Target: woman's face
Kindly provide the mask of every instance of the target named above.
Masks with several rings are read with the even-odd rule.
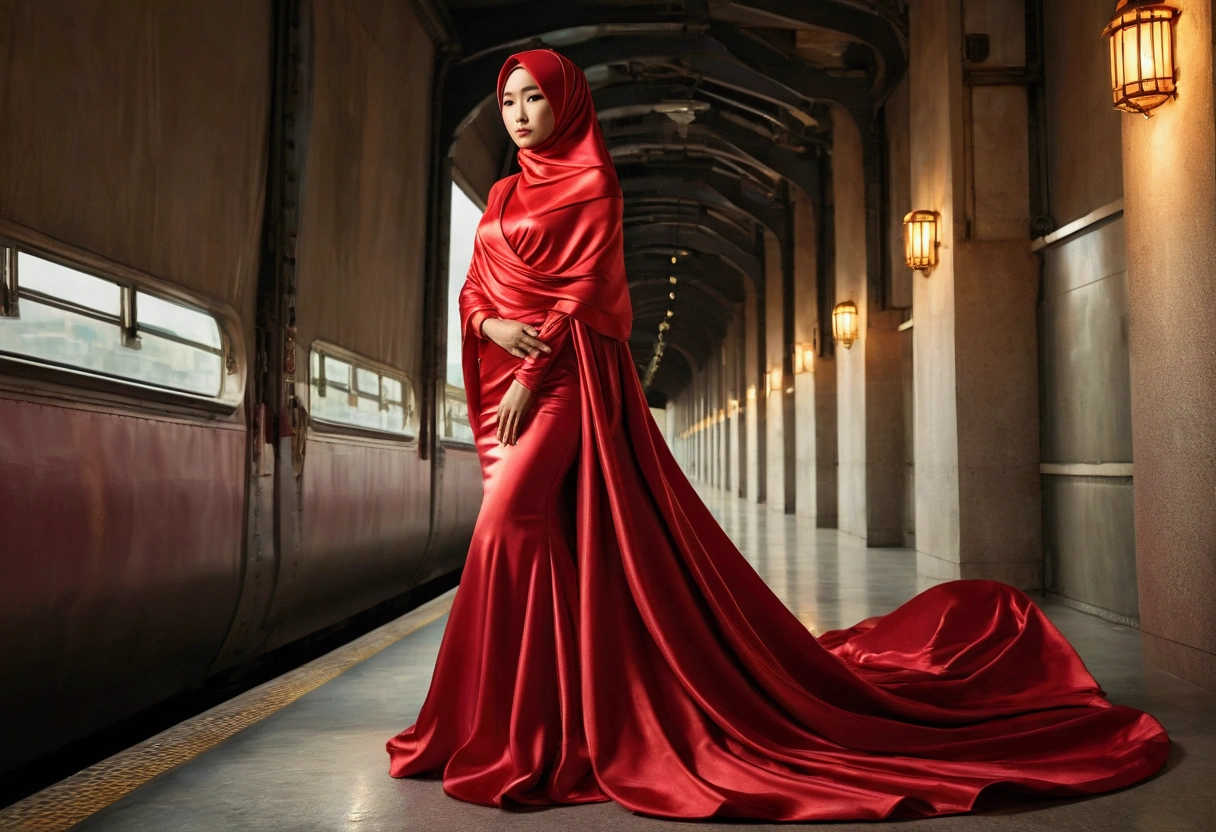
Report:
[[[555,121],[553,110],[531,74],[524,67],[517,67],[509,75],[504,86],[501,107],[503,121],[514,142],[521,148],[530,148],[539,145],[553,133]]]

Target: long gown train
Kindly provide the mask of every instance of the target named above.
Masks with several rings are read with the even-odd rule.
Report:
[[[975,580],[948,582],[922,593],[887,615],[815,638],[770,590],[725,534],[678,467],[650,414],[626,343],[601,335],[576,319],[560,316],[568,332],[552,359],[516,446],[499,446],[494,435],[495,409],[522,361],[485,339],[471,338],[465,350],[465,377],[480,379],[475,402],[486,491],[462,578],[444,634],[431,686],[416,723],[388,742],[393,777],[442,772],[444,791],[466,801],[504,807],[613,800],[638,813],[677,818],[746,817],[780,820],[870,819],[965,812],[990,787],[1057,795],[1094,793],[1128,785],[1158,771],[1168,755],[1169,739],[1153,716],[1109,703],[1071,646],[1025,594],[1003,583]]]

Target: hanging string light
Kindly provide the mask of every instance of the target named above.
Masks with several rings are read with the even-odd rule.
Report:
[[[664,318],[660,321],[653,350],[642,377],[642,384],[644,391],[649,388],[658,369],[665,347],[665,334],[670,330],[671,320],[675,315],[673,307],[676,296],[674,288],[678,278],[674,275],[669,275],[669,284],[673,287],[668,293],[668,302]],[[675,227],[675,250],[680,251],[679,241],[682,200],[677,199],[677,211]],[[677,257],[673,254],[671,261],[673,265],[677,263]]]

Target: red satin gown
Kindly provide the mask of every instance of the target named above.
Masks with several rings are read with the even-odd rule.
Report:
[[[1161,769],[1170,743],[1161,725],[1147,713],[1110,704],[1071,646],[1025,594],[1000,582],[956,581],[928,590],[886,616],[815,638],[772,592],[729,540],[678,467],[650,413],[626,342],[602,335],[575,317],[546,309],[516,316],[537,324],[554,353],[539,360],[516,358],[478,333],[485,309],[470,316],[464,343],[466,376],[479,386],[477,446],[484,472],[484,496],[463,575],[444,634],[429,692],[415,724],[388,742],[393,777],[441,773],[445,793],[468,802],[505,807],[614,800],[639,813],[672,818],[743,817],[782,820],[876,819],[966,812],[990,788],[1058,795],[1094,793],[1128,785]],[[496,406],[514,378],[534,390],[533,407],[515,446],[499,446],[494,433]],[[528,261],[529,220],[506,204],[501,226],[503,240]],[[501,207],[503,190],[496,187],[482,230]]]

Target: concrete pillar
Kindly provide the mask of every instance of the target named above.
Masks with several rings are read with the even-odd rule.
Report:
[[[719,404],[717,393],[717,375],[715,371],[711,377],[712,387],[707,418],[707,439],[709,470],[708,483],[715,488],[719,486],[719,463],[720,463],[718,426],[715,420]],[[709,360],[713,361],[712,354]]]
[[[716,428],[718,439],[718,449],[717,454],[719,470],[718,488],[729,489],[729,435],[726,415],[729,403],[729,349],[728,344],[724,342],[717,351],[717,357],[720,378],[718,400],[719,416]]]
[[[853,300],[858,309],[858,339],[849,349],[838,343],[834,353],[837,364],[839,484],[839,528],[875,546],[899,546],[903,487],[902,388],[899,384],[899,351],[896,337],[901,315],[895,311],[875,311],[883,299],[869,297],[866,275],[866,212],[861,133],[844,109],[836,108],[833,114],[833,150],[832,189],[835,212],[835,274],[837,303]]]
[[[746,389],[744,369],[745,354],[744,345],[744,303],[736,303],[729,338],[732,345],[732,366],[731,387],[734,407],[727,411],[730,415],[732,482],[732,490],[736,497],[746,498],[746,487],[745,464],[747,460],[745,421]]]
[[[762,377],[758,396],[765,396],[766,438],[766,502],[771,510],[785,512],[785,455],[784,388],[788,380],[783,376],[783,362],[785,351],[783,335],[784,296],[781,248],[776,237],[767,230],[764,235],[765,247],[764,269],[766,282],[764,368],[777,383],[768,388]]]
[[[859,339],[849,348],[836,345],[838,405],[839,467],[839,529],[865,539],[870,546],[901,546],[905,474],[901,368],[898,328],[903,316],[900,311],[881,311],[882,298],[870,298],[867,282],[863,155],[862,138],[856,125],[843,109],[834,110],[833,192],[835,211],[836,302],[853,301],[859,308]]]
[[[816,497],[816,527],[821,528],[839,528],[838,501],[839,474],[838,469],[838,409],[836,360],[833,356],[818,359],[813,377],[815,390],[814,401],[814,416],[817,440],[815,449]],[[830,332],[820,336],[830,338]]]
[[[869,546],[902,546],[907,483],[906,474],[904,388],[902,350],[899,326],[904,318],[901,310],[869,312],[865,346],[865,392],[866,538]]]
[[[1135,522],[1140,621],[1147,660],[1211,690],[1216,690],[1216,516],[1211,504],[1216,478],[1216,384],[1216,282],[1216,113],[1213,108],[1212,3],[1176,0],[1182,14],[1175,29],[1180,75],[1178,97],[1155,110],[1152,119],[1122,115],[1122,145],[1128,263],[1130,355]]]
[[[814,215],[809,197],[799,190],[794,193],[794,281],[793,294],[795,343],[817,343],[818,297],[816,236],[818,231],[818,219]],[[818,513],[816,452],[821,426],[816,421],[814,364],[793,377],[795,426],[795,514],[815,519]]]
[[[1036,297],[1040,266],[1029,246],[1028,146],[1025,90],[1020,85],[964,88],[961,63],[963,10],[991,37],[990,66],[1017,66],[1024,62],[1023,7],[1020,0],[989,0],[982,5],[968,0],[924,0],[910,8],[909,143],[912,205],[941,212],[939,264],[928,278],[913,279],[915,371],[916,531],[918,573],[923,585],[948,579],[977,577],[998,579],[1030,590],[1042,587],[1041,507],[1039,469]]]
[[[842,343],[836,343],[838,426],[839,529],[863,539],[867,536],[866,501],[866,374],[865,354],[868,336],[864,183],[861,137],[856,126],[844,108],[833,108],[833,156],[832,185],[835,210],[835,254],[836,303],[852,301],[859,310],[859,338],[848,349]]]
[[[764,469],[759,457],[760,400],[763,394],[762,380],[758,378],[759,344],[757,301],[757,293],[749,283],[745,291],[745,366],[744,379],[745,393],[746,475],[747,484],[746,497],[751,502],[763,501],[763,489],[760,476]]]

